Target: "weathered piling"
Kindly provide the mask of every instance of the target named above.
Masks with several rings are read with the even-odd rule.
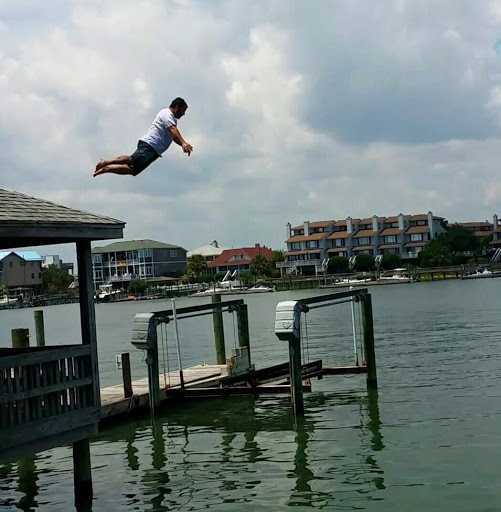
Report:
[[[224,333],[223,317],[221,308],[215,308],[213,314],[213,321],[215,341],[216,354],[217,364],[221,365],[226,364],[225,344]],[[212,294],[212,303],[221,303],[221,295],[217,294]]]
[[[74,479],[74,492],[76,501],[85,500],[92,496],[93,492],[89,439],[85,438],[75,442],[73,442],[73,457]]]
[[[289,340],[289,356],[290,362],[289,366],[290,370],[291,388],[291,400],[295,417],[304,415],[303,387],[302,382],[302,374],[301,347],[300,337]]]
[[[251,361],[250,352],[250,337],[248,319],[248,308],[246,304],[240,304],[237,309],[237,319],[238,337],[238,341],[239,347],[247,347],[249,356],[249,365]]]
[[[36,338],[37,346],[41,347],[45,347],[45,340],[44,321],[43,310],[35,310],[34,313],[35,326]]]
[[[121,354],[122,374],[123,379],[124,395],[125,398],[129,398],[133,395],[132,380],[131,375],[130,354],[127,352]]]
[[[29,328],[17,328],[11,330],[12,348],[25,348],[29,347]]]
[[[375,353],[372,305],[371,295],[367,293],[363,295],[361,299],[362,313],[362,318],[363,338],[364,346],[365,364],[367,367],[367,388],[377,388],[377,377]]]

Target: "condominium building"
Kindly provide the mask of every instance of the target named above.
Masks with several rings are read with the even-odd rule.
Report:
[[[31,288],[35,291],[39,289],[43,283],[42,276],[42,263],[43,259],[41,255],[34,251],[0,251],[0,285],[4,286],[10,289],[18,287],[24,287]]]
[[[501,226],[499,222],[498,217],[499,216],[495,215],[493,217],[493,232],[492,230],[493,239],[491,243],[490,244],[493,249],[497,249],[501,247]]]
[[[326,261],[333,256],[351,257],[360,254],[382,255],[390,253],[399,255],[404,261],[416,259],[420,251],[424,249],[431,240],[446,232],[446,220],[442,217],[434,216],[431,211],[426,214],[410,215],[401,214],[390,217],[347,218],[337,221],[333,220],[313,222],[306,221],[302,224],[294,227],[287,223],[287,250],[285,254],[286,261],[276,264],[281,271],[289,272],[300,267],[304,274],[315,274],[324,269]]]
[[[96,287],[101,284],[114,284],[122,286],[135,279],[145,279],[163,276],[170,277],[180,277],[186,269],[186,250],[179,246],[147,239],[140,240],[117,242],[101,247],[92,248],[93,270],[93,276]]]

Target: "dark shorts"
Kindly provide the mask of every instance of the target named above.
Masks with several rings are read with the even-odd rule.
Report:
[[[159,156],[155,149],[147,143],[139,139],[136,151],[130,156],[132,160],[132,165],[130,165],[134,176],[138,175],[141,172],[145,169],[159,157]]]

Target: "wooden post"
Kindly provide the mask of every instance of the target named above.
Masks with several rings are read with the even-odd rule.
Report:
[[[29,347],[29,329],[25,328],[18,328],[16,329],[12,329],[11,332],[12,344],[12,348],[25,348]]]
[[[149,382],[150,406],[153,410],[160,406],[160,395],[159,372],[158,340],[157,335],[156,325],[151,325],[148,337],[151,348],[148,348],[147,353],[148,374]]]
[[[215,308],[213,314],[213,323],[214,329],[215,343],[217,362],[218,365],[222,365],[226,364],[225,344],[224,333],[223,319],[222,312],[221,308]],[[217,294],[212,294],[212,303],[221,303],[221,295]]]
[[[246,304],[241,304],[243,305],[238,306],[237,313],[238,339],[239,347],[247,347],[249,356],[249,364],[251,364],[250,349],[250,340],[248,318],[248,308]]]
[[[374,342],[373,317],[372,310],[372,300],[370,294],[365,294],[362,298],[362,320],[363,334],[364,348],[367,370],[367,388],[377,388],[377,379],[376,364]]]
[[[37,346],[40,347],[45,347],[45,338],[44,323],[43,310],[35,310],[34,313],[35,326]]]
[[[75,500],[76,502],[89,500],[93,494],[90,453],[90,447],[88,438],[83,439],[75,442],[73,442],[73,457],[74,479],[74,488]]]
[[[127,352],[121,354],[122,370],[123,381],[124,391],[124,397],[127,398],[131,397],[133,394],[131,373],[130,358],[130,354]]]
[[[291,395],[291,400],[293,408],[293,412],[295,416],[300,416],[304,415],[303,391],[302,382],[302,364],[301,360],[300,337],[289,341],[289,357],[290,355],[289,364],[290,377]]]

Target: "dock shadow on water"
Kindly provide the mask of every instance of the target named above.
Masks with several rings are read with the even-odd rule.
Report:
[[[2,491],[0,501],[0,510],[105,511],[151,510],[156,511],[187,510],[283,510],[289,507],[352,510],[365,508],[364,502],[382,499],[380,494],[385,488],[383,471],[378,463],[378,452],[384,449],[384,441],[381,433],[377,391],[357,393],[315,393],[305,397],[306,416],[296,419],[292,415],[289,397],[266,397],[257,401],[249,397],[196,401],[189,409],[175,404],[161,410],[153,420],[146,416],[105,428],[91,443],[95,492],[93,502],[72,503],[71,449],[59,448],[38,457],[30,464],[25,462],[1,468]],[[50,489],[50,498],[39,490]]]

